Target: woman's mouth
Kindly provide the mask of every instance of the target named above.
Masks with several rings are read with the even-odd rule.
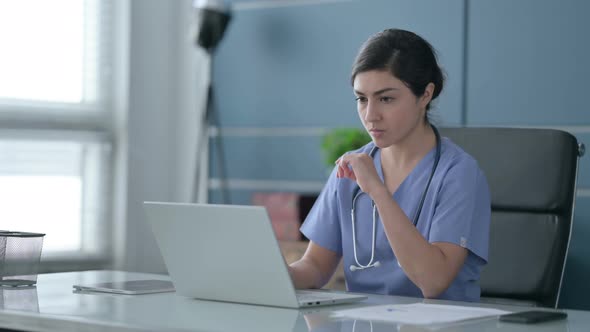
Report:
[[[372,137],[377,138],[378,138],[384,135],[385,131],[384,130],[374,129],[370,129],[369,132]]]

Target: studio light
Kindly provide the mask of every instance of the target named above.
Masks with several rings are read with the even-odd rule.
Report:
[[[209,54],[209,65],[208,90],[206,94],[206,108],[200,117],[198,125],[200,136],[197,142],[195,178],[192,200],[196,202],[202,202],[203,198],[198,196],[202,192],[202,188],[208,189],[208,174],[201,174],[206,173],[204,164],[208,158],[209,133],[212,127],[219,128],[218,116],[215,111],[213,80],[214,60],[214,52],[223,37],[230,20],[231,16],[229,9],[222,0],[196,0],[192,3],[195,14],[196,28],[193,39],[195,46],[203,49]],[[217,160],[217,172],[220,182],[220,187],[223,203],[229,204],[231,202],[226,182],[225,159],[221,132],[218,130],[214,136],[216,140],[215,144]],[[200,183],[202,179],[206,183]]]
[[[224,33],[231,18],[229,9],[221,0],[195,0],[193,3],[197,18],[197,23],[198,29],[195,35],[195,45],[202,47],[210,53],[214,50],[223,37]]]

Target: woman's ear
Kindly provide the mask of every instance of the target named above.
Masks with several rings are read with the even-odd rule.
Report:
[[[431,81],[426,87],[423,94],[419,99],[419,104],[421,108],[426,108],[426,107],[432,99],[432,98],[434,91],[435,86]]]

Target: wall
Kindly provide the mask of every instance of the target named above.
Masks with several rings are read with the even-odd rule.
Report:
[[[551,1],[522,0],[518,1],[501,0],[497,1],[469,1],[468,32],[467,125],[495,125],[556,127],[570,131],[581,141],[590,144],[590,114],[585,97],[589,85],[590,65],[585,59],[590,51],[590,45],[587,41],[586,32],[590,30],[590,23],[585,16],[590,10],[590,2],[581,0]],[[587,282],[590,272],[590,247],[586,241],[590,236],[590,155],[581,159],[579,174],[575,217],[561,300],[561,306],[585,309],[590,309],[590,286]]]
[[[412,30],[429,40],[439,52],[439,58],[448,75],[447,84],[438,104],[439,125],[556,127],[570,131],[582,141],[590,142],[590,116],[584,99],[590,67],[586,59],[590,48],[584,36],[590,25],[583,17],[590,9],[590,3],[583,0],[565,0],[480,1],[458,0],[446,1],[359,0],[355,1],[233,1],[234,17],[215,58],[214,75],[217,108],[222,135],[227,182],[232,203],[249,204],[253,192],[270,191],[318,192],[326,179],[326,168],[321,162],[320,137],[328,128],[359,125],[348,77],[353,58],[360,45],[370,35],[389,26]],[[590,160],[588,156],[581,161],[576,214],[561,303],[562,307],[590,309],[590,285],[583,281],[590,275],[589,246],[583,242],[590,234]],[[216,137],[212,137],[210,165],[210,202],[222,202]]]
[[[463,34],[462,29],[463,1],[371,1],[372,7],[360,1],[320,1],[310,5],[261,8],[236,10],[228,32],[215,57],[216,104],[223,135],[227,171],[234,189],[231,193],[232,202],[248,203],[252,190],[279,190],[315,192],[321,189],[326,176],[326,168],[322,163],[319,149],[320,137],[329,128],[345,126],[360,127],[349,77],[352,61],[362,42],[371,34],[391,26],[391,22],[396,22],[396,26],[415,31],[429,39],[437,41],[437,48],[449,79],[438,104],[444,124],[459,125],[462,117]],[[218,181],[217,146],[213,143],[210,169],[212,178],[211,201],[219,201]],[[276,1],[280,3],[297,3],[302,1]],[[293,162],[302,160],[306,163]]]

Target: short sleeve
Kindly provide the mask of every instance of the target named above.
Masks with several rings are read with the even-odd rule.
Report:
[[[310,240],[322,247],[330,250],[342,255],[342,247],[337,187],[338,181],[336,177],[336,173],[334,169],[322,191],[313,206],[300,229],[303,234]]]
[[[488,260],[489,232],[491,213],[491,201],[489,189],[485,176],[474,159],[470,158],[461,158],[449,168],[441,186],[429,235],[429,242],[450,242],[466,248],[485,262]]]

